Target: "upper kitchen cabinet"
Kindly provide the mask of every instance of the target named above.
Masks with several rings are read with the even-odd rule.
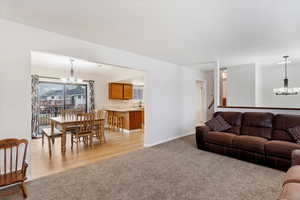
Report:
[[[109,83],[109,99],[127,100],[132,99],[133,97],[133,86],[132,84],[122,83]]]
[[[124,84],[123,87],[123,99],[132,99],[133,97],[133,85],[131,84]]]
[[[121,83],[109,83],[109,99],[123,99],[123,84]]]

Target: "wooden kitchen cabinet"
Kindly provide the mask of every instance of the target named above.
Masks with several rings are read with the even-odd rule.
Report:
[[[123,121],[123,128],[128,131],[139,129],[143,128],[142,127],[142,119],[141,110],[127,110],[121,111],[113,109],[110,109],[106,111],[108,111],[108,115],[114,117],[121,117]]]
[[[118,83],[109,83],[109,99],[127,100],[132,99],[133,97],[133,86],[132,84]]]
[[[121,83],[109,83],[109,99],[123,99],[123,84]]]
[[[123,84],[123,99],[132,99],[133,97],[133,85],[131,84]]]

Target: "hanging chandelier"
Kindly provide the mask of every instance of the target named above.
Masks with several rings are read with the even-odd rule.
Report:
[[[74,74],[74,61],[75,61],[74,59],[70,59],[71,66],[70,69],[70,76],[68,77],[61,78],[61,81],[65,83],[82,83],[83,81],[84,80],[75,77]]]
[[[273,89],[273,93],[276,95],[295,95],[299,94],[300,90],[300,88],[289,88],[288,82],[289,80],[288,81],[287,70],[287,66],[289,62],[290,64],[290,61],[288,61],[289,56],[283,56],[283,62],[279,63],[280,64],[284,64],[285,77],[284,78],[284,87],[280,88],[275,88]]]

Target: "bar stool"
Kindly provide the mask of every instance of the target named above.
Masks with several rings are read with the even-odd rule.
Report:
[[[113,116],[113,130],[116,131],[114,130],[118,129],[118,116]]]
[[[121,131],[122,133],[124,129],[123,124],[124,124],[123,121],[123,117],[121,116],[119,116],[117,120],[117,129]]]
[[[108,125],[110,130],[114,129],[113,128],[113,118],[114,116],[113,115],[109,115],[108,118]]]

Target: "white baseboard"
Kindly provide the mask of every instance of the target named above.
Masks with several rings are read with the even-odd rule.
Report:
[[[127,134],[138,132],[142,130],[143,129],[135,129],[133,130],[123,129],[123,132]]]
[[[163,140],[150,144],[144,144],[144,146],[145,148],[154,146],[164,143],[177,139],[183,137],[190,135],[192,135],[196,133],[193,131],[191,132],[190,132],[177,136],[176,136]]]

